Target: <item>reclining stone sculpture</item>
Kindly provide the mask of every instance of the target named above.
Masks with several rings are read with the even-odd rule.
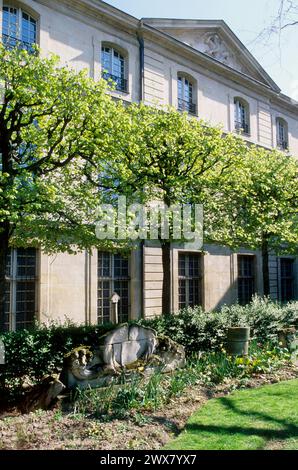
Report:
[[[122,324],[98,339],[98,346],[92,349],[87,346],[81,346],[73,350],[65,356],[64,365],[60,380],[70,389],[77,388],[84,389],[105,386],[112,382],[117,382],[117,380],[122,373],[130,373],[134,371],[146,374],[150,374],[157,370],[164,372],[170,372],[175,369],[184,366],[185,360],[185,353],[184,348],[167,337],[163,336],[158,336],[153,329],[137,325]]]

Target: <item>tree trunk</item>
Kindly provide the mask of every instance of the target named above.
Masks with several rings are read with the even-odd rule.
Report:
[[[163,272],[162,297],[162,314],[171,314],[171,242],[168,240],[162,240],[162,260]]]
[[[263,283],[264,295],[266,296],[270,296],[270,286],[269,265],[269,255],[268,240],[268,236],[264,235],[263,237],[262,246],[262,252],[263,272]]]
[[[9,224],[7,223],[2,223],[0,226],[0,332],[4,331],[5,325],[5,305],[6,283],[5,278],[6,272],[6,268],[7,258],[9,251],[9,235],[10,237]]]

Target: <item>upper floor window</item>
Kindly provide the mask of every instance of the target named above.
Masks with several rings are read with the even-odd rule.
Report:
[[[178,111],[185,111],[191,114],[196,114],[196,105],[194,101],[194,85],[191,80],[184,76],[178,74]]]
[[[37,21],[26,12],[20,8],[4,5],[3,8],[2,37],[4,46],[9,49],[16,47],[27,50],[29,52],[34,52],[34,45],[36,44],[37,36]]]
[[[241,131],[246,134],[249,134],[250,130],[249,115],[249,105],[244,100],[239,98],[235,98],[234,102],[235,110],[235,130],[240,131]]]
[[[283,119],[281,118],[277,118],[276,122],[277,134],[277,147],[283,150],[287,150],[288,148],[288,129],[287,122]]]
[[[102,74],[103,78],[107,80],[111,80],[115,83],[115,87],[117,91],[127,92],[126,66],[126,60],[123,54],[122,54],[117,50],[112,47],[108,46],[102,46],[102,56],[101,60],[102,70]]]

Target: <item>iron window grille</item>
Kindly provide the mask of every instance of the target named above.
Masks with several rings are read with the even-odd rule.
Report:
[[[120,323],[127,322],[129,318],[130,310],[130,285],[129,264],[129,260],[118,254],[98,251],[98,323],[101,324],[110,322],[111,318],[111,307],[110,298],[115,291],[120,296],[120,300],[118,306],[118,317]]]
[[[178,260],[178,271],[179,293],[179,309],[181,309],[189,306],[192,307],[202,304],[202,285],[201,262],[201,255],[197,254],[179,253]]]

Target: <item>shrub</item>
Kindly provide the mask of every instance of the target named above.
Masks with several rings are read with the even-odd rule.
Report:
[[[266,298],[255,297],[249,305],[245,306],[236,305],[224,306],[218,311],[204,312],[201,307],[187,308],[174,315],[166,315],[149,320],[139,320],[139,324],[152,327],[159,334],[166,335],[185,347],[188,354],[195,353],[199,351],[219,351],[224,347],[227,330],[229,326],[247,325],[251,327],[252,337],[262,342],[272,339],[276,339],[278,331],[286,327],[293,326],[298,327],[298,302],[293,302],[283,305],[273,302]],[[24,378],[31,383],[35,383],[46,374],[56,373],[60,371],[63,361],[63,356],[72,349],[81,345],[96,345],[99,337],[114,327],[113,325],[89,326],[77,326],[69,324],[63,326],[54,325],[49,328],[42,326],[30,331],[25,330],[2,334],[1,338],[5,344],[6,354],[6,364],[0,368],[0,390],[5,388],[5,394],[20,392]]]
[[[243,306],[237,304],[230,306],[224,305],[219,311],[205,312],[199,307],[182,309],[177,315],[167,315],[149,320],[141,320],[142,324],[153,328],[159,333],[169,336],[174,340],[183,345],[189,353],[198,351],[219,350],[224,346],[227,332],[227,329],[231,326],[249,326],[251,329],[251,338],[264,342],[270,339],[275,340],[279,331],[290,326],[294,326],[298,327],[298,302],[291,302],[285,305],[282,305],[267,298],[262,298],[255,296],[250,304]]]
[[[45,375],[59,372],[62,366],[64,354],[68,352],[72,349],[81,345],[95,345],[102,334],[111,329],[114,325],[94,326],[77,326],[70,324],[63,326],[52,325],[48,328],[42,326],[33,330],[23,330],[2,334],[1,338],[5,346],[5,364],[0,371],[0,389],[5,388],[7,393],[21,390],[21,386],[25,379],[31,383],[36,383]]]

